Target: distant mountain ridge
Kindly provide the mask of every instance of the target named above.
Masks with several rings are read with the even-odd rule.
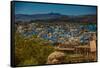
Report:
[[[35,14],[29,15],[21,14],[17,14],[15,15],[15,19],[18,21],[26,21],[35,20],[39,20],[52,19],[56,19],[62,17],[66,17],[68,16],[57,14],[59,13],[51,13],[47,14]]]
[[[95,14],[87,15],[74,16],[64,15],[57,13],[48,13],[46,14],[34,14],[30,15],[26,14],[15,14],[15,21],[23,21],[27,22],[25,21],[29,22],[27,21],[38,20],[56,20],[54,19],[59,20],[73,21],[83,21],[96,22],[96,15]]]

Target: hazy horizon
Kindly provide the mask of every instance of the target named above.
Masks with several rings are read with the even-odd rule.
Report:
[[[95,6],[87,6],[73,5],[69,5],[65,4],[67,5],[54,4],[50,4],[46,3],[48,4],[41,3],[37,3],[31,2],[33,3],[25,2],[15,2],[15,14],[25,14],[29,15],[36,14],[45,14],[52,13],[56,13],[64,15],[72,15],[72,16],[76,15],[74,16],[79,15],[88,15],[93,14],[93,15],[98,13],[96,13],[97,11]]]

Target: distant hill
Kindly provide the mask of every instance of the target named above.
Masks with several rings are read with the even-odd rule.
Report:
[[[20,14],[16,14],[15,17],[16,21],[20,21],[18,20],[23,21],[38,20],[44,20],[51,19],[55,19],[63,17],[66,17],[67,19],[67,16],[56,13],[50,13],[46,14],[36,14],[30,15]]]
[[[16,22],[19,21],[27,22],[37,20],[45,20],[46,21],[50,20],[53,21],[51,20],[56,21],[58,20],[59,21],[63,21],[76,22],[94,22],[95,24],[96,20],[96,15],[91,15],[93,14],[89,15],[86,15],[74,16],[63,15],[58,13],[48,13],[46,14],[34,14],[30,15],[24,14],[16,14],[15,16],[15,20]]]

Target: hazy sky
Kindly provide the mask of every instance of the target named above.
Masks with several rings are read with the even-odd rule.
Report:
[[[67,15],[78,15],[91,14],[96,14],[96,7],[92,6],[84,6],[70,5],[65,5],[51,4],[35,3],[21,2],[20,2],[15,2],[15,14],[36,14],[49,13],[53,12],[54,13],[59,13]]]

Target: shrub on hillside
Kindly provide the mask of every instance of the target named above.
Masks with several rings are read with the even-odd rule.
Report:
[[[44,64],[46,63],[48,55],[54,51],[54,47],[49,44],[48,45],[44,45],[41,43],[46,42],[45,40],[38,38],[35,36],[33,36],[29,38],[27,38],[21,35],[22,34],[15,33],[15,64],[19,66],[27,65],[31,65]]]

